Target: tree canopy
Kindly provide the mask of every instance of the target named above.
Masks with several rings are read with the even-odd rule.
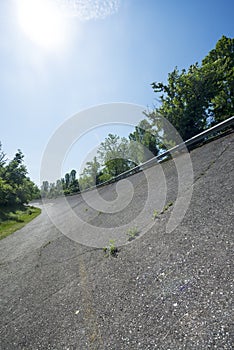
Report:
[[[167,84],[156,82],[152,83],[153,90],[157,93],[161,93],[160,97],[161,106],[155,109],[158,114],[166,118],[177,130],[184,140],[192,137],[211,125],[226,119],[234,114],[234,39],[223,36],[217,43],[215,48],[205,57],[200,65],[197,63],[191,65],[187,70],[183,69],[180,73],[177,67],[168,75],[168,80]]]
[[[27,175],[27,170],[24,164],[24,156],[21,150],[18,150],[13,159],[8,162],[7,161],[0,142],[0,206],[15,206],[22,205],[27,203],[34,198],[39,196],[40,193],[38,188],[30,179]]]

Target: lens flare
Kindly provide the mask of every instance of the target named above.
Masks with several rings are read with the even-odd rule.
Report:
[[[30,40],[39,46],[47,50],[55,50],[62,47],[65,41],[65,22],[63,17],[61,11],[54,1],[38,0],[19,0],[17,3],[17,10],[19,24],[26,35]]]

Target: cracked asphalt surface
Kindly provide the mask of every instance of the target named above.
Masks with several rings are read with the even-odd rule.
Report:
[[[137,349],[141,350],[152,349],[168,350],[191,349],[219,349],[225,350],[234,348],[233,323],[233,161],[233,145],[234,135],[230,134],[194,150],[190,153],[194,172],[193,195],[188,211],[179,226],[172,233],[166,233],[165,227],[171,213],[173,206],[156,218],[152,227],[143,235],[120,248],[118,256],[105,258],[102,249],[88,247],[75,242],[66,237],[53,225],[44,208],[42,214],[25,227],[0,242],[1,317],[0,324],[0,348],[4,350],[19,349],[54,349],[58,350],[113,349]],[[146,199],[146,182],[143,172],[129,178],[134,188],[133,199],[126,209],[117,214],[96,213],[86,204],[80,195],[69,197],[68,200],[75,212],[88,222],[97,227],[110,227],[119,223],[131,221],[133,216],[140,211]],[[175,201],[178,191],[178,181],[173,160],[162,164],[167,183],[167,203]],[[100,193],[107,201],[116,198],[115,183],[100,189]],[[46,204],[55,208],[65,224],[69,227],[70,223],[57,199]],[[149,173],[154,171],[157,166],[149,169]]]

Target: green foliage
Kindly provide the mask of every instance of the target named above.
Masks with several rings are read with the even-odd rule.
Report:
[[[39,196],[39,190],[37,186],[33,183],[27,175],[27,170],[23,162],[24,155],[19,149],[13,159],[7,163],[5,159],[5,155],[1,150],[1,142],[0,144],[0,206],[9,206],[22,205]]]
[[[80,189],[83,190],[87,189],[100,183],[104,181],[100,180],[100,178],[101,173],[100,172],[100,164],[96,156],[95,156],[93,160],[86,163],[86,167],[84,168],[80,178],[79,179]]]
[[[68,189],[69,185],[70,178],[69,173],[66,173],[65,176],[65,189]]]
[[[90,176],[86,175],[82,175],[79,179],[80,190],[82,191],[87,189],[93,186],[92,180]]]
[[[109,173],[107,168],[104,168],[102,172],[100,174],[99,179],[101,183],[104,182],[109,181],[112,177],[113,176]]]
[[[202,67],[203,71],[210,74],[210,79],[213,83],[214,91],[209,108],[209,112],[212,117],[212,124],[220,122],[233,115],[234,113],[234,39],[223,36],[217,43],[215,49],[211,50],[207,56],[203,59],[202,63]]]
[[[233,115],[234,113],[234,40],[223,36],[217,43],[215,49],[210,52],[203,60],[201,65],[195,64],[191,65],[187,71],[184,69],[180,72],[176,67],[168,76],[168,81],[167,85],[160,82],[156,82],[152,83],[153,90],[157,93],[162,93],[160,96],[161,106],[155,109],[155,114],[148,116],[151,121],[155,122],[155,115],[160,115],[166,118],[177,130],[183,139],[188,139],[202,131],[210,125],[210,123],[215,124]]]
[[[133,228],[129,228],[127,232],[127,236],[129,236],[128,239],[130,241],[136,238],[136,237],[139,233],[139,231],[137,227],[131,227]]]
[[[151,127],[150,123],[145,119],[144,119],[135,127],[135,131],[132,133],[130,133],[129,137],[130,141],[134,141],[133,145],[133,151],[131,155],[132,156],[131,158],[135,160],[136,164],[138,164],[146,161],[155,156],[159,153],[158,142],[158,138],[154,131]],[[137,154],[137,158],[135,158],[136,156]],[[130,148],[131,150],[131,145]]]
[[[116,159],[111,159],[105,163],[106,172],[109,176],[111,179],[111,177],[115,177],[120,174],[130,169],[130,162],[126,159],[118,158],[114,158]]]
[[[0,239],[3,239],[17,230],[23,227],[27,223],[34,219],[37,216],[41,213],[41,209],[30,206],[31,207],[20,206],[22,207],[2,207],[0,213]]]
[[[118,175],[128,170],[133,166],[133,162],[129,158],[129,143],[127,139],[123,137],[121,139],[118,135],[109,134],[107,138],[100,144],[98,151],[99,158],[100,158],[104,167],[100,176],[100,180],[106,179],[105,181],[109,180],[109,179]]]
[[[115,240],[111,239],[110,241],[109,239],[109,243],[108,246],[103,247],[103,251],[106,253],[105,256],[108,257],[110,256],[117,257],[117,254],[119,250],[118,249],[115,245]]]
[[[168,84],[164,85],[161,83],[153,83],[152,86],[155,92],[164,92],[160,97],[162,104],[160,108],[156,111],[161,115],[171,122],[183,139],[187,139],[197,134],[203,130],[206,125],[206,111],[208,107],[208,101],[205,93],[207,90],[207,85],[202,73],[197,64],[192,66],[191,65],[187,73],[184,69],[180,74],[176,67],[173,72],[168,74]]]
[[[73,194],[74,193],[78,193],[80,190],[79,182],[76,178],[76,172],[73,168],[70,173],[71,174],[67,173],[65,174],[65,178],[59,179],[54,183],[50,183],[50,185],[48,181],[43,181],[41,188],[41,197],[44,198],[55,198],[60,196],[64,194],[65,195]]]
[[[99,183],[99,176],[100,168],[100,164],[98,161],[96,155],[93,159],[93,161],[90,161],[86,163],[86,166],[83,171],[83,175],[89,177],[89,183],[93,186]]]
[[[154,220],[158,217],[159,213],[156,209],[155,209],[153,213],[153,218]]]

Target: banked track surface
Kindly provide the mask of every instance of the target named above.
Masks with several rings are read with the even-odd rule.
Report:
[[[165,227],[173,207],[156,219],[154,225],[146,234],[121,248],[117,258],[105,258],[102,250],[78,244],[61,234],[51,221],[44,208],[41,215],[26,226],[0,242],[1,317],[0,349],[78,349],[141,349],[233,349],[233,318],[232,309],[233,287],[233,194],[232,190],[233,176],[233,133],[196,149],[191,152],[194,174],[193,194],[189,209],[180,225],[172,233],[166,233]],[[95,215],[79,195],[68,198],[74,210],[95,226],[110,227],[129,220],[141,209],[146,197],[146,185],[143,172],[130,177],[134,190],[134,196],[129,208],[117,214],[105,214]],[[173,160],[162,164],[167,181],[167,202],[174,202],[177,195],[177,181]],[[114,183],[101,189],[100,193],[106,200],[113,200],[116,195]],[[45,204],[58,209],[58,216],[63,214],[59,199]],[[62,220],[69,225],[65,212]]]

